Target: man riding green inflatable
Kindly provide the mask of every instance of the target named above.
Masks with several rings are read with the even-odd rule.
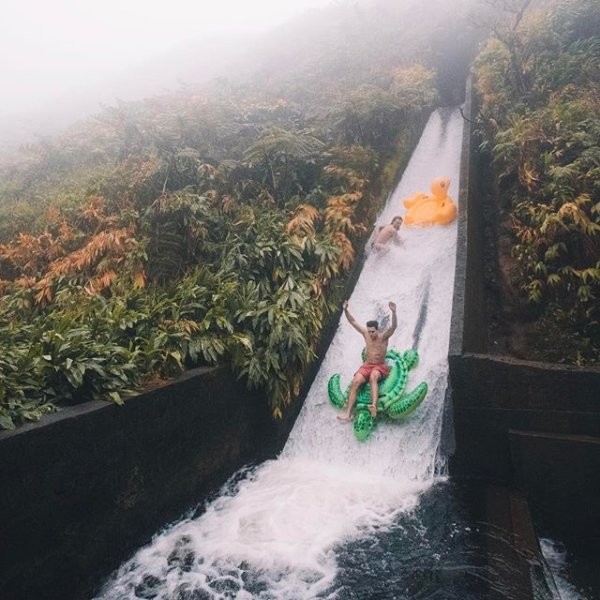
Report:
[[[343,305],[345,315],[352,326],[363,335],[366,346],[363,352],[364,363],[354,375],[351,383],[345,395],[341,390],[339,373],[330,378],[328,385],[329,398],[334,406],[346,409],[337,419],[347,422],[352,420],[352,412],[358,398],[357,414],[354,420],[354,430],[357,438],[362,441],[368,438],[375,426],[375,418],[384,415],[392,419],[399,419],[409,414],[421,403],[427,392],[427,384],[423,381],[412,392],[404,393],[409,371],[418,362],[418,354],[414,349],[401,354],[392,349],[388,351],[388,340],[397,328],[396,305],[390,301],[389,306],[392,313],[391,326],[384,332],[379,331],[378,321],[367,321],[366,327],[360,326],[348,309],[348,304],[346,300]]]
[[[366,350],[365,362],[354,375],[350,387],[347,406],[343,415],[338,416],[339,420],[350,421],[352,417],[352,410],[356,401],[358,391],[360,387],[369,382],[371,386],[371,403],[368,408],[372,417],[376,417],[378,398],[378,381],[388,376],[390,369],[385,361],[389,338],[395,332],[397,325],[396,305],[392,302],[388,303],[392,314],[391,326],[384,332],[379,332],[377,320],[367,321],[366,327],[361,326],[351,314],[348,308],[348,302],[344,301],[343,305],[344,313],[350,324],[365,338]]]

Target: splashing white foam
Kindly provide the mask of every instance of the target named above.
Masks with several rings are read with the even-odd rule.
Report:
[[[560,596],[560,600],[585,600],[585,598],[567,578],[565,573],[568,566],[568,561],[567,552],[562,543],[546,538],[539,538],[540,546],[543,556],[549,567]]]

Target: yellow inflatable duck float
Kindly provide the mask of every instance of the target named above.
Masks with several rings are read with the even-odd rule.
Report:
[[[404,206],[407,210],[404,219],[405,226],[417,226],[446,225],[455,219],[457,214],[457,208],[453,200],[447,194],[450,184],[450,179],[446,177],[436,177],[431,184],[431,189],[432,195],[427,195],[422,192],[419,192],[403,201]]]

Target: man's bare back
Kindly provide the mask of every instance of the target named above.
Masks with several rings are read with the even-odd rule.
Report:
[[[401,217],[394,217],[391,223],[380,228],[380,229],[375,239],[372,244],[373,248],[380,251],[384,249],[388,241],[392,239],[399,241],[397,235],[403,221]]]
[[[375,241],[376,244],[385,244],[389,240],[395,235],[397,231],[393,225],[389,224],[384,226],[380,229]]]

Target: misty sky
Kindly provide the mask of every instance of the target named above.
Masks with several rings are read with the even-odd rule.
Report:
[[[0,24],[0,79],[2,86],[0,97],[0,116],[37,109],[73,91],[78,91],[119,74],[182,43],[207,35],[229,31],[264,31],[309,8],[328,5],[333,0],[3,0]]]

